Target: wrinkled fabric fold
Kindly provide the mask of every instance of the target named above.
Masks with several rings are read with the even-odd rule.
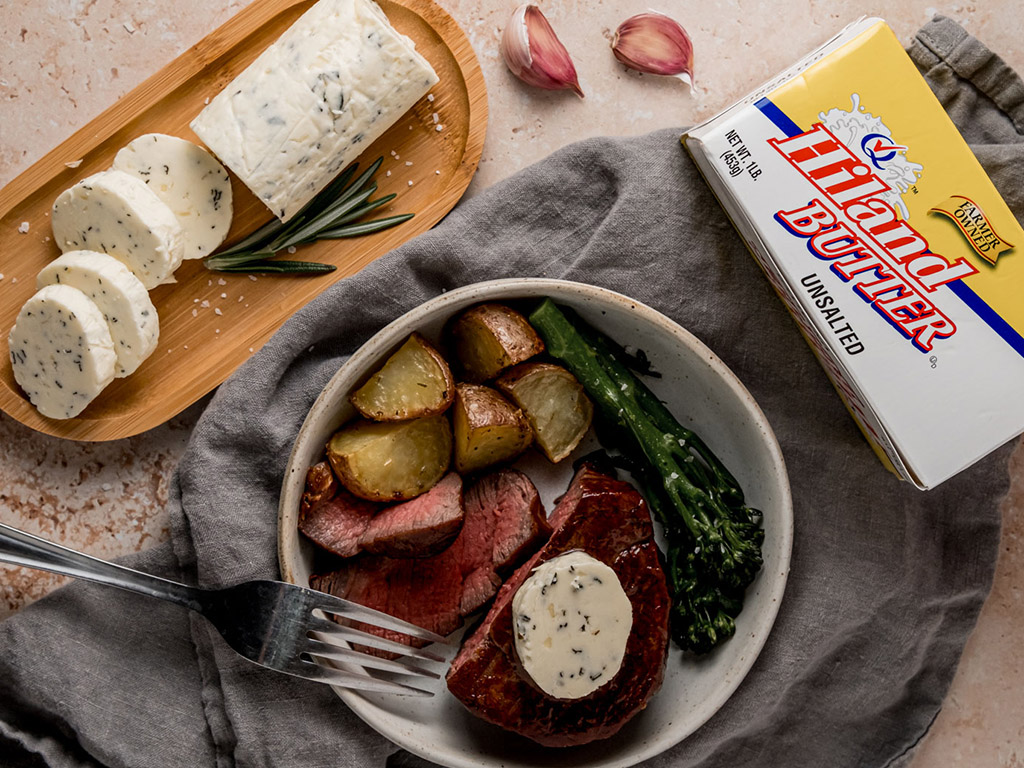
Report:
[[[775,628],[749,676],[718,714],[688,740],[646,764],[660,768],[904,765],[935,718],[991,582],[999,538],[1000,502],[1008,488],[1008,445],[933,491],[921,493],[885,472],[856,428],[800,334],[682,149],[676,127],[639,137],[594,139],[571,145],[459,206],[442,224],[325,291],[297,314],[219,389],[200,419],[171,485],[171,543],[128,559],[134,567],[205,586],[278,576],[276,541],[277,501],[288,453],[305,414],[326,382],[359,345],[397,316],[445,290],[486,279],[533,276],[577,280],[621,291],[660,310],[698,336],[732,368],[761,405],[781,444],[792,484],[796,530],[791,575]],[[76,583],[22,610],[0,626],[0,765],[295,768],[426,765],[364,726],[328,688],[267,672],[236,656],[202,620],[174,606]],[[939,17],[921,30],[909,51],[1017,215],[1024,216],[1024,136],[1024,87],[1014,72],[952,21]]]

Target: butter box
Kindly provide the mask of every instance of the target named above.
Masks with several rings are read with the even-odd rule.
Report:
[[[682,141],[796,322],[869,442],[889,469],[922,489],[933,488],[1024,430],[1024,232],[884,20],[869,17],[853,24],[778,77],[682,137]]]

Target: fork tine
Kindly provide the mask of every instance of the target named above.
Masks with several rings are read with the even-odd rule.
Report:
[[[313,681],[355,690],[400,694],[425,697],[434,696],[433,692],[396,682],[371,677],[364,674],[352,673],[322,665],[312,661],[301,661],[279,671],[298,677]]]
[[[406,621],[374,609],[325,593],[310,590],[314,597],[314,607],[328,613],[389,629],[420,639],[442,644],[450,644],[446,638],[428,630]]]
[[[314,616],[310,621],[308,625],[310,629],[315,631],[321,635],[320,639],[326,642],[336,639],[346,640],[377,649],[396,653],[403,656],[409,656],[430,661],[445,662],[444,658],[431,652],[394,641],[344,625]]]
[[[364,667],[401,674],[439,679],[441,674],[413,664],[374,656],[345,647],[338,646],[315,639],[310,639],[308,644],[304,651],[315,657],[356,663]]]

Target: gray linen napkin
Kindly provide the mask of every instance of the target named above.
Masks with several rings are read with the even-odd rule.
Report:
[[[809,350],[678,143],[679,128],[635,138],[590,140],[573,145],[459,207],[443,224],[330,289],[291,319],[269,343],[221,387],[199,422],[175,478],[171,501],[172,543],[129,559],[140,568],[210,586],[277,574],[275,542],[276,505],[282,472],[295,434],[310,404],[347,355],[389,320],[447,288],[501,276],[548,276],[595,283],[632,295],[679,321],[715,350],[749,387],[777,432],[790,471],[797,523],[792,573],[777,624],[755,668],[724,708],[692,738],[647,764],[654,766],[887,766],[903,761],[935,717],[990,583],[999,535],[999,501],[1007,489],[1007,447],[932,492],[921,493],[885,472],[857,431]],[[7,766],[376,766],[422,764],[370,731],[327,688],[265,672],[236,657],[206,625],[174,606],[75,583],[0,623],[0,764]],[[918,33],[911,54],[1019,217],[1024,211],[1024,85],[1000,60],[948,19],[937,18]]]

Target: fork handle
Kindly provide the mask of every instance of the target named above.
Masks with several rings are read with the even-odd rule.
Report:
[[[172,602],[202,613],[201,593],[198,589],[102,560],[55,543],[4,524],[0,522],[0,561],[42,570],[116,587]]]

